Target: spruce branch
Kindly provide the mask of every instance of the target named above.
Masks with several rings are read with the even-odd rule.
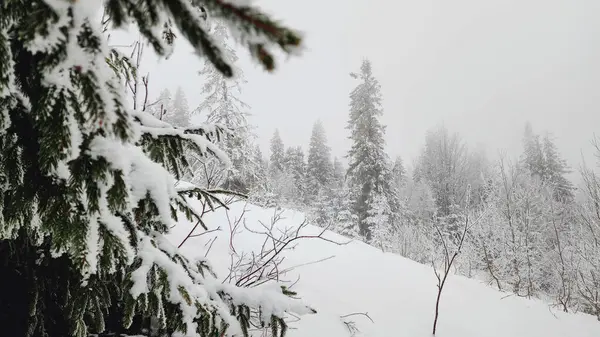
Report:
[[[288,54],[292,53],[300,47],[302,39],[299,33],[292,30],[273,20],[267,15],[253,7],[249,6],[237,6],[224,0],[194,0],[193,4],[201,8],[205,8],[212,16],[225,21],[229,23],[230,27],[238,31],[232,31],[240,43],[245,44],[253,58],[259,62],[268,71],[273,71],[275,68],[275,62],[272,53],[268,51],[267,44],[275,44],[279,46],[281,50]],[[232,75],[224,74],[228,77]],[[219,70],[218,64],[215,64]]]

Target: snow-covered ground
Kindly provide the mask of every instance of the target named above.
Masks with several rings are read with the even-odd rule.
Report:
[[[284,265],[289,267],[326,259],[322,262],[301,266],[286,275],[285,279],[294,281],[300,273],[300,279],[293,288],[305,302],[318,311],[315,315],[303,316],[288,333],[289,337],[312,337],[316,336],[339,337],[351,336],[340,316],[360,312],[368,312],[374,323],[359,314],[346,319],[355,321],[361,332],[355,336],[384,337],[419,337],[430,336],[436,295],[436,279],[431,268],[396,255],[384,253],[377,249],[363,243],[354,241],[344,245],[339,245],[318,239],[302,239],[293,250],[286,251]],[[518,298],[495,290],[478,281],[451,274],[442,295],[437,337],[600,337],[600,323],[594,317],[581,314],[567,314],[551,308],[541,301]],[[230,263],[230,224],[224,210],[207,216],[206,224],[212,229],[220,227],[219,231],[189,239],[181,248],[187,255],[195,257],[204,256],[212,240],[217,237],[208,254],[211,263],[219,276],[226,276]],[[261,230],[260,221],[268,225],[275,210],[237,203],[231,206],[228,218],[233,222],[246,207],[245,225],[254,230]],[[239,233],[234,236],[233,245],[237,253],[259,251],[265,236],[246,231],[242,225]],[[305,219],[302,213],[286,211],[282,220],[278,224],[279,228],[299,225]],[[194,225],[187,222],[181,222],[174,229],[170,237],[174,244],[179,244]],[[301,235],[317,235],[322,229],[309,225],[302,230]],[[325,238],[342,243],[349,240],[334,233],[326,232]]]

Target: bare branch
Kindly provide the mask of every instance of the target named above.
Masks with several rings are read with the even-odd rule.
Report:
[[[209,247],[205,253],[204,257],[207,257],[215,241],[217,240],[218,236],[215,236],[210,243]]]
[[[360,331],[357,326],[355,321],[347,320],[346,319],[346,318],[356,316],[366,317],[368,319],[374,324],[374,322],[372,318],[365,312],[366,313],[356,312],[358,313],[353,313],[341,316],[340,317],[342,321],[345,325],[351,335],[351,336],[355,336],[356,334],[360,332]]]
[[[190,238],[198,237],[201,236],[221,230],[221,227],[218,227],[218,228],[202,232],[203,233],[189,235]]]
[[[434,262],[432,262],[435,275],[438,281],[437,285],[438,291],[436,300],[434,321],[433,324],[432,334],[435,335],[437,327],[437,323],[439,315],[439,305],[442,292],[448,276],[450,274],[452,266],[461,251],[470,226],[469,221],[469,214],[467,209],[469,197],[467,193],[466,201],[467,200],[464,211],[465,215],[465,222],[463,230],[460,236],[456,250],[450,256],[450,253],[446,239],[437,225],[434,226],[439,236],[444,248],[444,267],[440,274],[437,270]]]
[[[345,318],[358,315],[361,315],[367,318],[373,323],[375,323],[373,319],[368,315],[368,312],[363,313],[361,312],[356,312],[358,313],[353,313],[341,316],[339,317],[344,318]]]

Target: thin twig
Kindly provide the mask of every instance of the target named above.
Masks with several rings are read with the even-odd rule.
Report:
[[[209,247],[204,256],[205,257],[207,257],[212,248],[212,247],[214,243],[218,237],[219,236],[215,236],[211,242],[210,243]]]
[[[373,319],[369,316],[368,312],[363,312],[365,313],[359,312],[355,312],[357,313],[352,313],[345,315],[340,316],[341,318],[345,318],[353,316],[359,315],[363,316],[367,318],[373,323],[375,323]]]
[[[218,227],[218,228],[202,232],[202,233],[190,235],[189,238],[192,238],[201,236],[221,230],[221,227]]]

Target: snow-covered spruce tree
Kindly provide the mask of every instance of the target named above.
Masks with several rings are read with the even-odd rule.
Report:
[[[305,199],[309,208],[309,213],[312,223],[322,227],[329,227],[330,230],[349,237],[358,238],[357,216],[352,212],[353,196],[349,187],[345,180],[345,170],[340,160],[335,157],[332,169],[332,177],[325,187],[321,189],[320,193],[315,194],[307,193]]]
[[[328,193],[319,195],[311,202],[312,206],[308,214],[311,222],[316,225],[353,239],[359,239],[360,237],[358,230],[357,217],[353,212],[353,196],[350,189],[347,184],[342,183],[340,186],[330,190]]]
[[[560,155],[556,146],[550,134],[546,133],[542,140],[538,135],[534,133],[530,123],[527,123],[523,140],[524,151],[521,157],[521,161],[524,167],[529,171],[531,175],[538,177],[542,182],[551,187],[554,191],[554,198],[559,201],[564,202],[572,201],[574,196],[574,188],[572,184],[566,176],[570,171],[566,162]]]
[[[331,160],[331,151],[327,144],[325,130],[320,120],[318,120],[313,126],[309,147],[307,165],[307,186],[312,195],[317,195],[323,193],[326,188],[332,183],[333,172],[333,168]]]
[[[178,87],[175,94],[172,104],[171,108],[165,108],[166,113],[162,120],[174,126],[179,127],[186,127],[190,125],[190,111],[188,105],[187,99],[183,90],[181,87]]]
[[[521,157],[522,164],[531,174],[542,178],[545,171],[545,163],[543,150],[539,135],[534,134],[531,123],[527,122],[525,128],[523,142],[524,151]]]
[[[340,188],[344,184],[345,178],[345,170],[343,165],[341,161],[336,157],[334,157],[333,164],[333,187],[336,188]]]
[[[306,164],[304,158],[304,153],[300,145],[295,147],[289,147],[286,151],[284,159],[284,171],[292,180],[294,188],[293,193],[285,198],[296,206],[301,206],[303,202],[306,191],[307,184],[306,183]]]
[[[399,156],[397,156],[393,164],[392,171],[392,182],[395,187],[399,189],[404,185],[406,178],[406,171],[402,158]]]
[[[278,129],[276,129],[271,139],[270,144],[269,170],[271,175],[275,175],[279,172],[282,172],[284,168],[284,164],[285,150],[284,145],[279,133]]]
[[[349,238],[356,239],[360,238],[357,223],[358,221],[357,216],[352,213],[352,194],[346,183],[333,191],[332,196],[330,199],[331,210],[333,225],[329,228],[333,231]]]
[[[206,99],[195,109],[194,114],[205,114],[207,123],[220,125],[235,131],[235,135],[222,140],[222,147],[230,158],[232,165],[228,170],[222,169],[219,163],[213,159],[195,158],[201,162],[201,166],[209,166],[208,170],[204,167],[197,172],[200,175],[210,172],[221,176],[221,187],[243,193],[248,193],[252,188],[251,181],[255,181],[259,163],[255,162],[253,156],[247,155],[254,150],[254,135],[247,119],[249,106],[240,99],[241,87],[245,82],[241,69],[235,67],[236,77],[226,76],[213,66],[210,60],[206,60],[203,68],[200,73],[204,82],[201,93]],[[216,19],[211,21],[210,33],[216,39],[220,41],[224,47],[224,57],[229,64],[235,64],[238,60],[236,53],[230,42],[230,33],[224,21]]]
[[[375,194],[370,202],[371,207],[368,211],[368,215],[365,221],[369,227],[371,232],[371,237],[370,244],[384,251],[389,251],[392,246],[393,239],[392,228],[390,223],[392,215],[390,205],[386,197],[381,194]]]
[[[543,139],[544,163],[545,161],[544,181],[552,187],[554,199],[563,202],[572,201],[574,196],[573,193],[574,189],[573,185],[566,176],[570,172],[566,161],[561,157],[555,144],[550,135],[546,134]]]
[[[426,225],[417,216],[418,206],[411,209],[409,206],[412,198],[420,197],[413,189],[412,183],[408,177],[400,156],[397,156],[391,168],[391,178],[390,185],[391,193],[387,196],[388,204],[381,204],[381,198],[379,198],[380,207],[374,209],[370,212],[379,215],[375,219],[387,219],[388,226],[382,226],[381,220],[376,221],[374,225],[372,243],[373,244],[387,251],[393,252],[418,261],[422,261],[423,252],[427,252],[429,248],[429,244],[425,244],[427,239],[425,234],[428,230]]]
[[[369,224],[366,220],[368,213],[373,207],[373,203],[376,195],[381,194],[387,198],[391,194],[390,184],[389,159],[384,150],[385,141],[384,137],[385,127],[378,121],[383,112],[381,104],[380,83],[374,78],[370,61],[364,60],[358,74],[352,73],[352,77],[358,79],[361,83],[350,93],[350,110],[348,128],[351,133],[352,146],[347,155],[349,162],[348,173],[349,183],[354,195],[354,213],[358,218],[360,234],[369,240],[370,236]]]
[[[253,199],[258,196],[264,196],[268,189],[268,183],[267,179],[268,169],[268,162],[264,157],[261,150],[259,145],[255,145],[255,146],[252,152],[253,160],[257,165],[256,171],[254,177],[248,182],[251,187],[249,193],[249,197]]]
[[[196,188],[175,189],[175,180],[189,167],[182,151],[186,146],[206,155],[216,154],[225,161],[227,157],[211,142],[224,135],[224,129],[210,126],[174,128],[145,112],[128,110],[124,86],[106,62],[110,53],[97,18],[103,4],[99,1],[8,0],[0,3],[0,226],[0,295],[2,334],[9,336],[87,336],[91,333],[139,334],[150,317],[158,319],[161,334],[176,336],[215,336],[248,335],[250,307],[261,310],[263,321],[271,324],[277,335],[286,332],[282,317],[286,309],[308,314],[311,310],[288,297],[285,290],[267,294],[223,285],[212,276],[204,262],[192,261],[181,255],[164,236],[181,214],[192,220],[198,215],[186,201],[189,195],[218,205],[219,198],[209,191]],[[171,46],[163,40],[171,25],[175,26],[199,54],[209,59],[227,77],[234,73],[213,38],[201,27],[201,11],[184,0],[159,0],[139,2],[108,0],[104,5],[114,27],[122,27],[134,22],[159,56],[168,54]],[[268,70],[274,69],[274,60],[266,47],[276,44],[288,52],[300,44],[300,38],[292,31],[280,26],[254,8],[227,2],[198,0],[211,15],[227,21],[238,33],[255,58]]]
[[[286,175],[284,170],[285,166],[285,147],[279,133],[278,129],[276,129],[270,141],[270,154],[268,163],[267,184],[270,191],[268,200],[269,198],[276,203],[282,202],[282,195],[287,193],[286,191],[293,189],[293,183],[290,174]]]

